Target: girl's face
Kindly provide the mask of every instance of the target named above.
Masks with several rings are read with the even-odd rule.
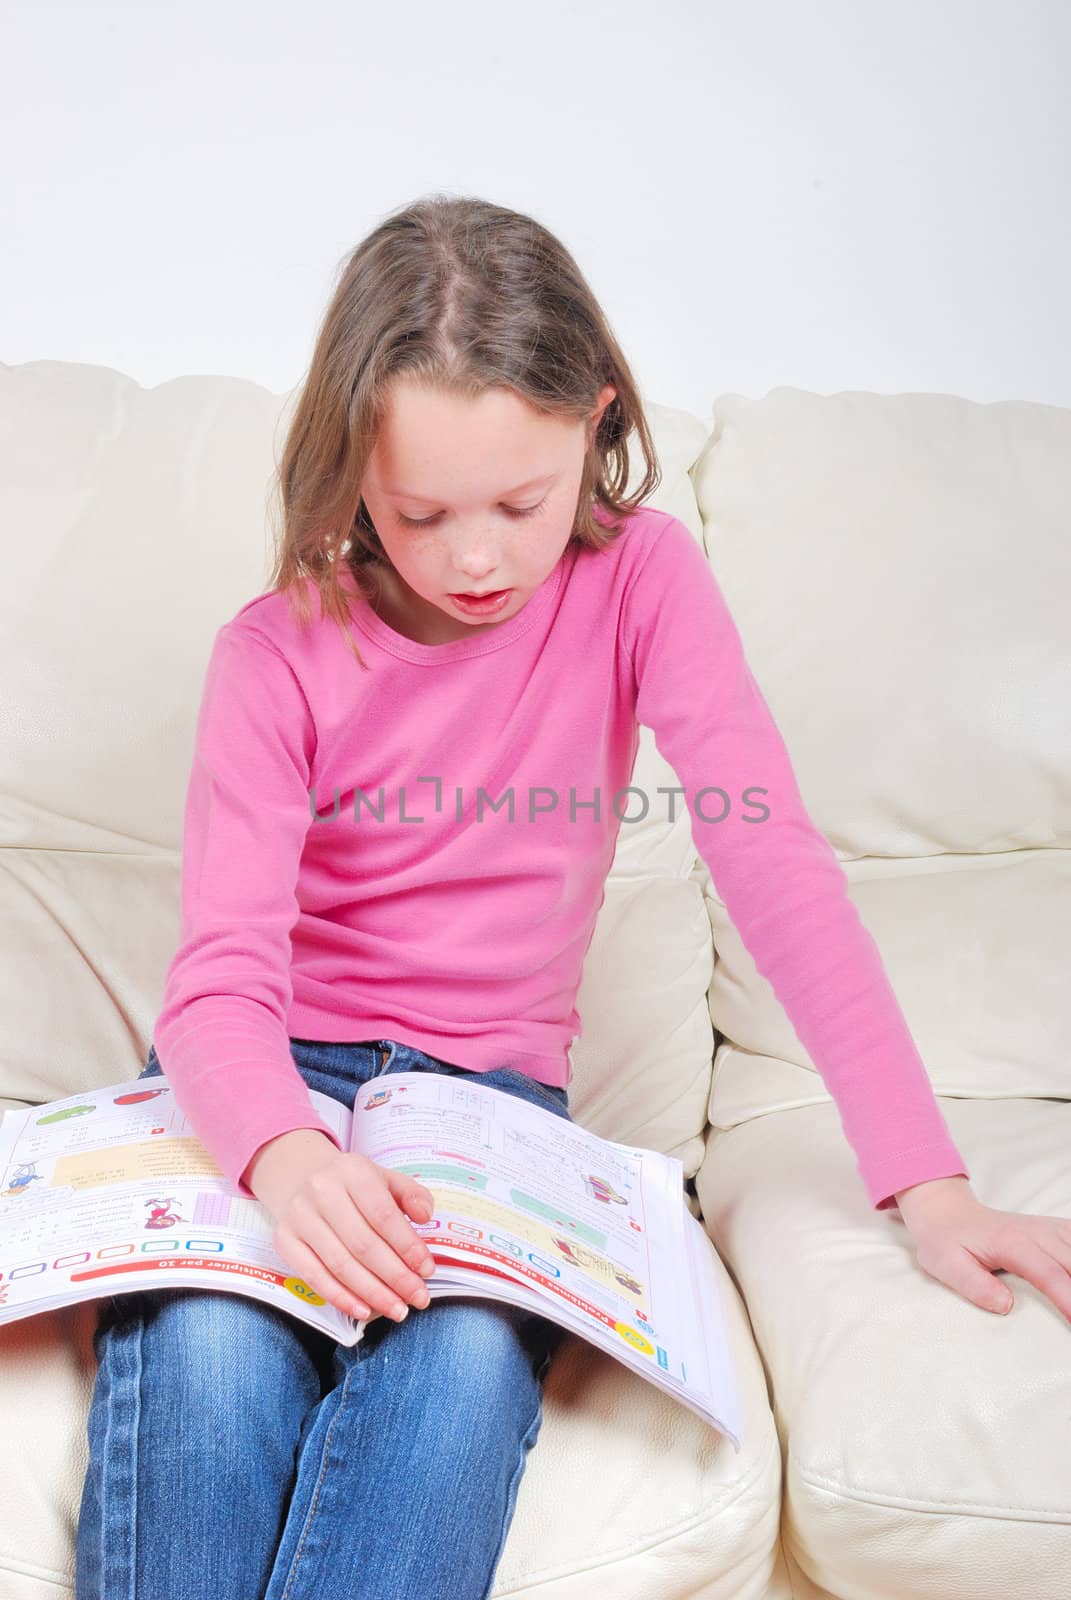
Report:
[[[473,402],[397,379],[391,385],[386,413],[361,487],[364,503],[393,569],[376,569],[383,587],[375,609],[396,632],[433,645],[491,629],[518,613],[556,567],[572,533],[588,441],[616,390],[609,384],[602,389],[588,427],[543,416],[509,389],[489,390]],[[508,590],[504,604],[491,611],[465,608],[457,595],[488,595]]]

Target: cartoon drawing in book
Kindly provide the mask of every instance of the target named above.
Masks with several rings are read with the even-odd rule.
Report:
[[[604,1203],[625,1205],[629,1204],[626,1196],[619,1195],[608,1181],[593,1174],[586,1174],[583,1179],[591,1197]]]
[[[0,1193],[0,1197],[13,1197],[26,1193],[30,1183],[43,1177],[43,1174],[36,1172],[34,1162],[20,1164],[16,1167],[7,1187]]]
[[[157,1199],[150,1199],[144,1203],[153,1209],[145,1224],[146,1229],[156,1230],[168,1228],[185,1219],[171,1208],[177,1203],[172,1199],[161,1200]]]

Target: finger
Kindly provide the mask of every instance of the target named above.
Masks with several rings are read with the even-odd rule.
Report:
[[[302,1215],[299,1242],[312,1253],[334,1280],[343,1284],[348,1292],[368,1304],[373,1311],[400,1322],[408,1312],[404,1294],[400,1294],[388,1280],[380,1275],[370,1258],[375,1256],[375,1238],[366,1227],[362,1232],[369,1241],[368,1247],[359,1244],[352,1246],[338,1234],[328,1220],[315,1211]],[[423,1280],[418,1280],[423,1291]]]
[[[362,1249],[356,1252],[360,1260],[383,1281],[391,1285],[402,1298],[411,1300],[425,1292],[424,1280],[417,1269],[429,1254],[423,1241],[413,1232],[380,1169],[378,1175],[375,1181],[362,1180],[353,1197],[355,1207],[371,1232]]]
[[[355,1316],[363,1320],[371,1317],[373,1309],[329,1271],[317,1255],[294,1234],[281,1228],[276,1230],[273,1244],[286,1263],[292,1267],[312,1289],[326,1301],[345,1314]]]
[[[1047,1237],[1042,1244],[1032,1240],[1025,1240],[1012,1255],[1014,1271],[1043,1294],[1071,1323],[1071,1252],[1057,1240]]]
[[[1042,1250],[1048,1251],[1053,1260],[1060,1262],[1060,1266],[1067,1272],[1071,1272],[1071,1242],[1066,1242],[1061,1238],[1045,1238],[1042,1242]]]
[[[375,1181],[373,1190],[361,1185],[362,1211],[368,1218],[369,1210],[364,1197],[375,1198],[375,1228],[402,1260],[418,1273],[426,1262],[432,1268],[434,1262],[423,1240],[412,1228],[406,1218],[406,1210],[417,1220],[426,1223],[434,1209],[434,1199],[421,1185],[407,1175],[369,1162]]]
[[[434,1212],[435,1201],[434,1196],[426,1187],[406,1174],[387,1167],[380,1167],[379,1170],[398,1203],[414,1221],[426,1222]]]
[[[381,1166],[378,1170],[397,1205],[416,1222],[427,1223],[433,1214],[435,1205],[434,1196],[423,1186],[403,1173]],[[418,1235],[410,1235],[415,1239],[421,1258],[431,1259],[426,1247]]]
[[[412,1231],[385,1180],[385,1170],[366,1158],[351,1157],[348,1162],[315,1175],[309,1195],[303,1197],[310,1209],[302,1214],[303,1221],[314,1213],[327,1223],[354,1260],[402,1300],[423,1307],[426,1290],[423,1276],[406,1264],[406,1254],[417,1268],[427,1259],[430,1273],[434,1265],[421,1239]],[[315,1179],[321,1178],[320,1190],[315,1189]]]
[[[918,1251],[918,1263],[931,1275],[943,1282],[971,1303],[982,1309],[996,1313],[1004,1313],[1010,1310],[1014,1302],[1010,1290],[995,1279],[990,1271],[977,1260],[965,1246],[956,1246],[934,1258],[929,1258],[923,1248]]]
[[[1071,1322],[1071,1273],[1065,1265],[1051,1253],[1049,1245],[1043,1245],[1032,1239],[1023,1239],[1005,1248],[1001,1262],[1036,1288]]]

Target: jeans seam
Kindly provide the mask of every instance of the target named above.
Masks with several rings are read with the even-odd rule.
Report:
[[[338,1404],[327,1430],[322,1448],[320,1469],[299,1543],[291,1562],[281,1600],[287,1600],[291,1593],[305,1546],[317,1515],[320,1496],[326,1481],[332,1436],[348,1399],[350,1381],[355,1368],[349,1366],[339,1392],[337,1386],[334,1392],[339,1394]]]
[[[126,1581],[123,1587],[130,1600],[136,1600],[137,1558],[137,1468],[142,1360],[143,1314],[139,1306],[127,1329],[120,1322],[114,1335],[119,1345],[113,1371],[115,1386],[109,1397],[105,1419],[106,1432],[100,1500],[101,1512],[101,1585],[104,1593],[112,1593],[113,1576],[116,1572],[115,1547],[125,1538]],[[130,1507],[125,1532],[120,1532],[116,1518],[106,1516],[105,1508],[121,1506],[124,1502]],[[127,1458],[117,1467],[115,1459],[115,1437],[130,1445],[133,1459]],[[118,1495],[110,1486],[110,1480],[118,1474],[120,1487]],[[131,1425],[127,1424],[126,1410],[130,1412]],[[104,1483],[104,1474],[108,1474],[109,1484]],[[123,1577],[121,1567],[117,1575]]]
[[[481,1600],[489,1600],[505,1546],[515,1516],[517,1496],[521,1479],[526,1469],[528,1456],[540,1429],[543,1413],[543,1380],[548,1370],[553,1352],[548,1350],[543,1358],[537,1378],[538,1396],[534,1413],[521,1441],[521,1446],[507,1492],[506,1513],[503,1518],[499,1540],[486,1580]]]

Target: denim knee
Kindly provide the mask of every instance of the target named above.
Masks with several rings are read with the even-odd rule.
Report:
[[[230,1292],[186,1287],[170,1287],[113,1298],[103,1307],[92,1342],[99,1362],[107,1359],[109,1340],[137,1339],[140,1344],[139,1361],[145,1382],[157,1383],[175,1397],[176,1413],[188,1424],[196,1414],[199,1426],[233,1432],[235,1415],[242,1417],[242,1427],[253,1428],[257,1414],[275,1410],[281,1392],[307,1406],[315,1403],[320,1393],[320,1374],[329,1367],[332,1342],[304,1324],[252,1298]]]
[[[557,1326],[527,1310],[502,1301],[436,1299],[424,1310],[412,1310],[401,1325],[381,1317],[370,1322],[361,1344],[351,1349],[337,1347],[336,1362],[373,1360],[383,1344],[382,1357],[398,1360],[394,1382],[424,1388],[433,1372],[436,1405],[448,1410],[455,1399],[460,1409],[481,1411],[488,1421],[497,1408],[513,1413],[518,1405],[518,1387],[526,1388],[543,1377]]]

